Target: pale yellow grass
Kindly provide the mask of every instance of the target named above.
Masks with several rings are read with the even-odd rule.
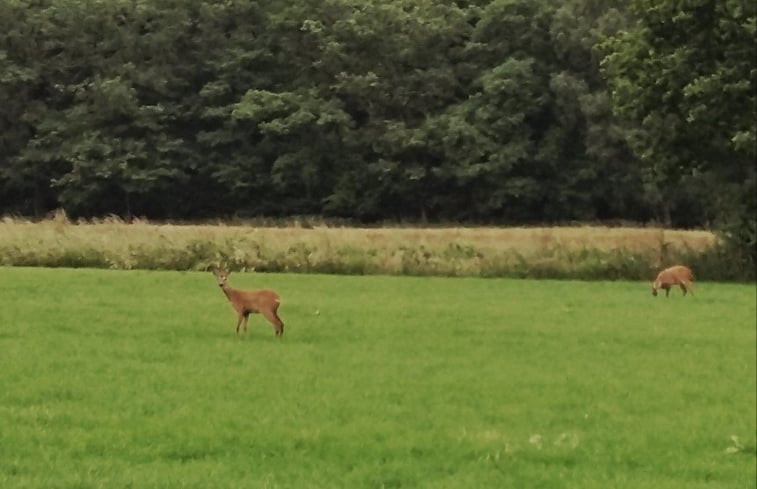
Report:
[[[544,248],[591,249],[603,251],[624,250],[631,252],[643,252],[664,247],[704,250],[716,243],[717,239],[712,232],[701,230],[678,230],[638,227],[575,226],[557,227],[440,227],[418,228],[394,227],[369,228],[316,226],[260,227],[249,225],[207,224],[160,224],[139,220],[129,223],[114,219],[72,223],[64,219],[54,219],[37,222],[6,217],[0,223],[0,242],[11,243],[19,247],[69,244],[73,246],[106,247],[115,250],[148,243],[155,245],[179,245],[198,241],[221,242],[238,239],[287,248],[303,243],[327,248],[335,246],[362,249],[395,248],[404,246],[447,247],[450,243],[495,251],[516,251],[525,256]]]
[[[38,222],[5,217],[0,223],[0,265],[58,266],[205,270],[220,265],[249,270],[338,273],[366,273],[494,276],[619,277],[646,277],[655,269],[681,257],[705,251],[717,242],[711,232],[641,228],[617,228],[596,226],[503,228],[491,227],[471,227],[419,228],[395,227],[367,228],[293,225],[277,227],[219,223],[215,224],[169,224],[138,221],[127,223],[115,218],[74,223],[60,215]]]

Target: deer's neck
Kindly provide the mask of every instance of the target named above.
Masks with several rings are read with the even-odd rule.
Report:
[[[228,300],[233,301],[233,295],[234,297],[236,291],[226,284],[222,286],[221,287],[221,288],[224,293],[228,299]]]

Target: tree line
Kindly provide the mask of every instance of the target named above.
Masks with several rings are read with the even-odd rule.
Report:
[[[158,219],[193,219],[232,216],[322,215],[359,221],[396,220],[511,224],[606,220],[655,221],[678,227],[718,226],[754,244],[755,138],[755,4],[750,0],[469,0],[290,0],[202,2],[179,0],[1,0],[0,13],[0,212],[35,216],[60,207],[73,216],[138,215]]]

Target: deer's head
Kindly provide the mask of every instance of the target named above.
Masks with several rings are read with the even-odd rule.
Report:
[[[655,281],[652,285],[652,294],[653,296],[657,296],[658,290],[660,286],[660,282],[659,281]]]
[[[216,277],[217,283],[219,287],[223,287],[226,285],[229,273],[231,273],[226,270],[218,269],[215,269],[213,272],[214,276]]]

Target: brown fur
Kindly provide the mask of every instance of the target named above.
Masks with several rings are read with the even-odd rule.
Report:
[[[261,290],[249,291],[234,289],[227,283],[229,272],[219,271],[214,271],[218,284],[226,295],[237,315],[237,321],[236,332],[239,336],[240,325],[243,324],[243,332],[247,333],[247,325],[249,313],[259,313],[265,317],[274,327],[276,336],[282,336],[284,331],[284,324],[278,315],[277,311],[281,302],[279,296],[275,291],[266,289]]]
[[[676,285],[680,286],[684,296],[689,292],[693,295],[692,280],[693,282],[693,273],[688,267],[681,265],[676,265],[663,270],[659,273],[652,286],[652,292],[655,297],[659,289],[664,289],[666,292],[666,297],[669,296],[670,288]]]

